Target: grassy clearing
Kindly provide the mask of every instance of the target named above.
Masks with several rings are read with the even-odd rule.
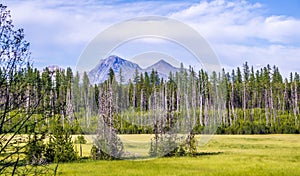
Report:
[[[198,148],[200,155],[196,157],[184,157],[162,158],[147,160],[143,160],[95,161],[89,161],[77,163],[71,163],[61,164],[59,169],[60,175],[91,175],[89,176],[108,175],[114,176],[121,175],[147,175],[151,176],[155,175],[204,175],[208,176],[213,175],[229,175],[233,176],[246,175],[300,175],[300,135],[217,135],[204,146]],[[125,135],[120,138],[129,141],[148,141],[152,135]],[[92,144],[90,143],[85,145],[88,147]]]

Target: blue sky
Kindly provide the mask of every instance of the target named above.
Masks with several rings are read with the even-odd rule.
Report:
[[[20,27],[25,29],[26,38],[31,44],[32,57],[35,65],[40,68],[50,65],[59,65],[63,67],[71,66],[75,68],[80,55],[91,40],[102,31],[112,25],[118,22],[139,16],[146,16],[150,15],[163,16],[178,20],[189,25],[199,32],[207,41],[213,49],[219,58],[221,64],[229,71],[237,66],[241,66],[246,61],[257,68],[268,64],[272,65],[276,64],[285,75],[292,71],[300,71],[300,1],[296,0],[254,0],[244,1],[240,0],[226,1],[222,0],[204,1],[133,1],[113,1],[109,2],[93,0],[79,0],[75,2],[70,1],[50,0],[0,0],[0,2],[8,6],[11,12],[14,23],[16,27]],[[157,48],[161,48],[161,52],[172,55],[174,48],[173,44],[166,45],[164,42],[157,47],[157,42],[134,41],[126,46],[120,47],[115,53],[127,59],[133,57],[136,51],[146,48],[152,51],[151,47]],[[152,43],[156,43],[155,47]]]
[[[298,18],[300,18],[300,14],[299,11],[300,7],[300,3],[299,0],[250,0],[249,2],[253,3],[258,2],[264,6],[267,15],[281,15],[292,16]]]

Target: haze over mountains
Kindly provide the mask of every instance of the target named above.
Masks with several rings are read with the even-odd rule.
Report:
[[[99,64],[94,67],[88,74],[89,79],[92,84],[96,84],[104,82],[108,77],[110,67],[111,68],[112,68],[115,74],[116,80],[119,81],[120,79],[119,74],[120,76],[120,71],[121,69],[121,74],[123,78],[123,82],[127,82],[134,77],[136,70],[140,73],[148,72],[150,74],[153,69],[157,71],[160,78],[162,78],[167,79],[170,72],[174,73],[180,70],[177,68],[173,66],[167,62],[162,59],[154,64],[144,69],[143,69],[137,64],[119,57],[114,55],[112,55],[105,59],[100,60]]]

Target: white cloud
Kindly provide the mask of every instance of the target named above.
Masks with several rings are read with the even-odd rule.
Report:
[[[289,72],[295,72],[300,70],[299,61],[300,49],[299,47],[295,47],[279,45],[271,45],[263,47],[251,46],[222,44],[216,46],[217,50],[218,50],[218,54],[222,56],[222,61],[224,64],[223,66],[226,68],[233,68],[237,66],[241,66],[246,60],[249,64],[254,66],[254,68],[264,66],[268,64],[272,66],[274,65],[278,66],[285,76],[288,76]],[[229,71],[231,70],[226,70]]]
[[[100,32],[115,23],[138,16],[151,15],[165,15],[173,10],[179,9],[183,7],[187,7],[186,3],[180,2],[176,3],[154,2],[135,2],[127,3],[109,2],[93,0],[85,1],[86,0],[70,1],[50,0],[46,1],[42,0],[29,0],[25,1],[17,0],[6,1],[5,3],[12,12],[12,17],[15,25],[25,29],[26,39],[31,42],[31,48],[34,58],[40,63],[58,64],[63,63],[71,65],[75,65],[77,60],[85,46]]]
[[[170,16],[189,24],[198,30],[209,42],[216,52],[225,67],[230,68],[240,65],[246,61],[254,65],[260,64],[264,65],[271,64],[269,65],[277,64],[286,74],[290,71],[300,71],[300,67],[296,67],[295,65],[299,65],[300,45],[300,20],[292,17],[282,16],[268,16],[263,13],[262,5],[257,3],[255,5],[245,1],[234,1],[234,2],[219,0],[214,1],[203,1],[188,8],[171,14]]]
[[[94,29],[104,25],[100,23],[97,24],[93,22],[91,18],[82,13],[75,13],[71,10],[65,10],[65,8],[52,8],[49,4],[45,4],[39,1],[23,1],[25,2],[18,3],[12,6],[12,13],[15,25],[16,23],[20,27],[24,27],[27,32],[31,35],[30,38],[34,38],[34,42],[43,43],[48,42],[58,44],[75,44],[83,42],[87,42],[98,29]]]
[[[300,31],[297,29],[300,29],[300,20],[289,17],[281,16],[271,16],[266,18],[262,24],[262,30],[258,31],[258,35],[262,38],[266,38],[267,39],[271,42],[277,42],[288,43],[286,44],[292,43],[299,42],[300,38]]]
[[[181,11],[171,14],[171,17],[182,20],[184,22],[188,23],[199,30],[199,32],[204,35],[207,39],[218,42],[230,43],[237,42],[246,42],[251,38],[256,38],[270,42],[279,42],[289,44],[295,42],[299,42],[300,36],[300,30],[296,30],[300,28],[300,20],[291,17],[279,16],[265,16],[261,11],[261,5],[257,3],[255,4],[251,4],[245,1],[237,1],[233,2],[227,1],[218,0],[214,1],[208,2],[205,1],[201,2]]]

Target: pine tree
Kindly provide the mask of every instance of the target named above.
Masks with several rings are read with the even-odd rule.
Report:
[[[52,129],[53,134],[49,136],[49,142],[46,147],[45,157],[46,157],[47,162],[61,163],[62,162],[69,162],[77,160],[77,154],[74,149],[74,146],[72,140],[71,133],[70,129],[64,129],[62,125],[59,123],[59,119],[56,119],[57,125],[55,125],[53,131]]]

